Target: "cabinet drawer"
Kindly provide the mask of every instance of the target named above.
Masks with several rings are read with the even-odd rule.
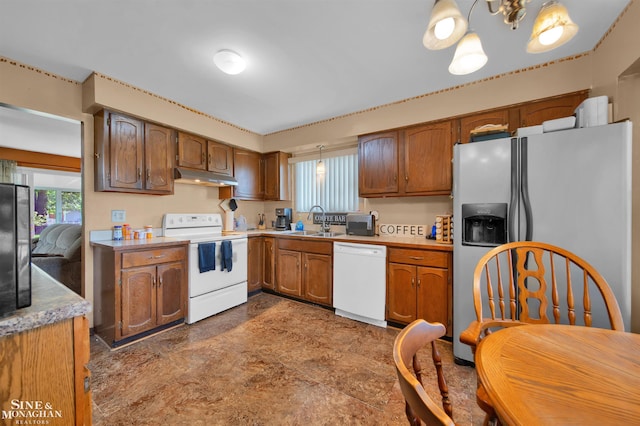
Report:
[[[436,251],[412,249],[389,248],[388,255],[388,262],[399,263],[444,268],[448,268],[448,253],[440,251]]]
[[[122,254],[122,269],[132,267],[150,265],[175,261],[179,261],[185,259],[185,249],[181,247],[174,248],[165,248],[153,250],[147,250],[131,252],[126,252]]]
[[[297,238],[299,239],[291,238],[278,238],[278,248],[280,249],[320,254],[332,255],[332,250],[333,246],[332,242],[324,241],[320,241],[309,239]]]

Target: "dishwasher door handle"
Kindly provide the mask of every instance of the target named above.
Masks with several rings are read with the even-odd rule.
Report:
[[[334,253],[347,254],[378,256],[385,256],[386,254],[383,248],[380,247],[361,244],[354,244],[334,243]]]

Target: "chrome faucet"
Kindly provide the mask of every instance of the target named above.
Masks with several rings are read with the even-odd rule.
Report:
[[[311,207],[308,215],[307,220],[310,220],[313,210],[316,208],[320,209],[322,213],[322,219],[321,232],[328,232],[330,231],[330,227],[331,226],[326,223],[326,216],[324,208],[319,205],[315,205]]]

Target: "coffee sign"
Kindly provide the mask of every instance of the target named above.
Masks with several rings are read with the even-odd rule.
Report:
[[[422,237],[424,238],[431,233],[431,226],[427,225],[398,224],[397,224],[378,224],[378,232],[380,236],[389,236],[412,237]]]

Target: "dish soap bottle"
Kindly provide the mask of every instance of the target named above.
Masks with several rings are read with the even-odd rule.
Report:
[[[298,220],[296,224],[296,226],[295,230],[298,231],[303,231],[304,229],[304,225],[302,221],[300,220]]]

